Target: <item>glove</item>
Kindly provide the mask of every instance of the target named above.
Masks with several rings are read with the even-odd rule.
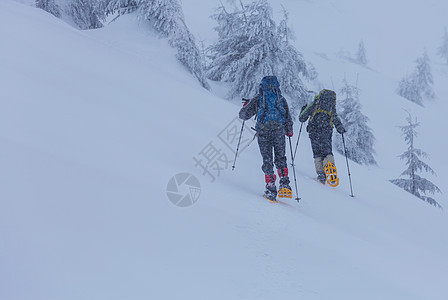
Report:
[[[286,133],[286,136],[291,137],[293,136],[293,131],[289,132],[291,133]]]
[[[337,128],[337,132],[341,134],[343,134],[347,131],[346,130],[343,126],[341,126]]]
[[[243,106],[244,107],[249,103],[250,99],[242,98]]]

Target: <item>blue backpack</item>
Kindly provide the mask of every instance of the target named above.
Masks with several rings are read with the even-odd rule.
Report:
[[[285,124],[286,120],[286,114],[285,109],[283,103],[284,100],[281,94],[280,85],[278,81],[276,76],[267,76],[262,79],[259,88],[259,101],[258,106],[256,130],[263,128],[267,124],[278,127]]]

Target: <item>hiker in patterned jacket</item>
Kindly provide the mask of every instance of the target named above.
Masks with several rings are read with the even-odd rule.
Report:
[[[239,117],[244,120],[248,120],[255,115],[257,120],[256,127],[259,148],[263,159],[262,169],[265,175],[266,188],[265,197],[274,202],[277,195],[276,183],[276,176],[273,168],[275,163],[279,177],[279,190],[286,189],[291,190],[288,174],[287,161],[285,149],[286,144],[284,136],[293,137],[293,122],[290,115],[288,105],[286,100],[281,94],[278,81],[275,76],[266,76],[261,81],[258,94],[250,100],[246,99],[242,109],[239,111]]]
[[[325,184],[327,177],[324,168],[329,161],[334,165],[334,157],[332,151],[332,138],[333,126],[335,126],[338,133],[342,134],[346,132],[336,112],[336,92],[325,89],[319,93],[309,105],[303,107],[298,120],[303,123],[309,119],[308,124],[306,129],[309,134],[313,153],[315,167],[318,178],[317,178],[321,183]]]

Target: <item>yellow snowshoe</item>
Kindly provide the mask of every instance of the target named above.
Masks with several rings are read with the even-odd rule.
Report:
[[[327,179],[326,179],[328,184],[333,187],[334,187],[338,186],[339,182],[339,178],[337,176],[337,170],[334,164],[329,161],[328,162],[325,166],[324,169]]]
[[[286,188],[288,187],[285,187],[281,188],[278,192],[278,197],[281,198],[292,198],[292,193],[291,189]]]

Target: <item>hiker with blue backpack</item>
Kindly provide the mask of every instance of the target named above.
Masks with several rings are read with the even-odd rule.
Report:
[[[276,175],[273,168],[275,164],[279,178],[279,197],[292,197],[287,165],[285,135],[289,137],[293,137],[293,122],[291,117],[286,99],[281,94],[279,83],[276,76],[266,76],[261,81],[257,95],[251,99],[243,99],[245,102],[239,113],[239,117],[245,121],[256,115],[257,122],[255,127],[257,134],[259,148],[263,159],[262,170],[265,175],[266,189],[263,197],[273,202],[276,202],[277,193],[276,182]]]
[[[299,116],[299,121],[303,123],[309,119],[306,129],[309,134],[314,160],[315,168],[317,175],[317,180],[323,184],[328,183],[332,186],[337,186],[339,183],[334,157],[332,151],[332,139],[333,127],[335,127],[338,133],[343,134],[346,132],[339,117],[336,112],[336,93],[331,90],[323,89],[314,99],[310,104],[304,106]]]

